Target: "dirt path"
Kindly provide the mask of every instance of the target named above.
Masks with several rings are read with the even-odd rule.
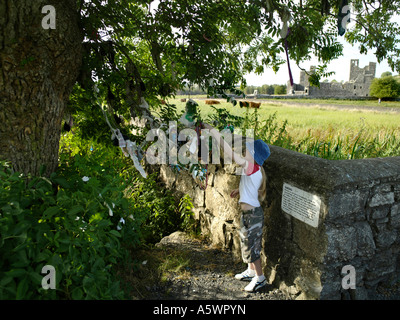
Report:
[[[243,290],[248,283],[234,279],[235,274],[242,271],[246,268],[245,264],[233,260],[231,254],[220,250],[212,246],[207,241],[190,238],[181,232],[177,232],[163,239],[148,255],[144,254],[141,258],[145,260],[136,276],[148,284],[144,286],[133,285],[138,294],[135,298],[142,299],[161,300],[286,300],[295,298],[270,285],[266,286],[255,293],[248,293]],[[155,269],[159,270],[158,275],[154,274]],[[153,275],[149,271],[153,269]],[[159,257],[163,262],[159,261]],[[148,277],[147,281],[144,277]]]
[[[128,274],[126,268],[121,276],[121,280],[126,283],[131,293],[132,299],[143,300],[294,300],[296,296],[270,285],[266,286],[255,293],[248,293],[243,290],[248,282],[240,281],[233,278],[235,274],[243,271],[246,266],[242,263],[234,260],[231,253],[215,248],[205,240],[194,239],[181,232],[176,232],[171,235],[162,239],[156,246],[147,250],[142,250],[134,254],[136,261],[135,267],[129,268]],[[370,299],[375,300],[400,300],[400,281],[389,287],[380,286]]]

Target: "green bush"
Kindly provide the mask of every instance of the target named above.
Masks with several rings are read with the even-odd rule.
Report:
[[[373,96],[379,98],[395,98],[400,96],[400,82],[397,81],[394,77],[390,76],[383,76],[385,77],[378,78],[374,78],[370,86],[370,96]]]
[[[188,205],[181,206],[156,183],[154,175],[144,179],[137,172],[129,158],[125,158],[118,148],[80,139],[77,135],[69,134],[62,136],[59,169],[48,178],[42,177],[24,177],[18,173],[14,173],[4,162],[0,162],[0,299],[120,299],[125,297],[116,274],[116,267],[130,262],[132,249],[146,241],[158,239],[170,231],[174,231],[192,215],[185,210]],[[56,273],[56,289],[42,289],[42,279],[47,274],[41,274],[42,268],[46,265],[54,266]]]
[[[0,299],[61,298],[72,299],[89,298],[105,298],[120,297],[118,282],[114,282],[110,274],[112,265],[121,255],[119,239],[121,235],[112,225],[105,208],[100,199],[95,199],[91,196],[98,191],[97,182],[94,177],[86,184],[82,181],[75,181],[54,175],[49,179],[38,177],[28,182],[17,174],[2,169],[0,208],[1,208],[0,229],[1,234],[0,247]],[[44,290],[41,285],[41,271],[44,265],[52,265],[56,271],[56,290]]]
[[[94,165],[96,158],[76,154],[63,163],[57,173],[53,173],[49,179],[42,177],[35,177],[28,179],[12,171],[3,163],[0,170],[0,299],[99,299],[122,298],[123,294],[113,272],[113,265],[126,258],[128,252],[120,239],[128,240],[134,245],[140,241],[140,226],[142,219],[141,212],[134,209],[128,199],[124,197],[124,187],[123,178],[114,172],[113,168],[100,163]],[[41,285],[42,278],[41,271],[44,265],[52,265],[56,271],[56,290],[44,290]]]

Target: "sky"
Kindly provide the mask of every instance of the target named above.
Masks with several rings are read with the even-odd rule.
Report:
[[[386,60],[385,60],[378,64],[377,60],[372,50],[368,51],[368,54],[359,54],[358,45],[353,46],[345,41],[342,36],[337,40],[343,44],[343,55],[339,58],[332,61],[328,66],[327,71],[334,71],[335,73],[331,77],[327,78],[329,82],[334,79],[339,82],[343,80],[345,82],[349,80],[350,62],[351,59],[359,59],[359,67],[362,68],[366,66],[371,62],[377,62],[376,77],[380,77],[383,72],[390,71],[394,75],[398,73],[396,71],[392,72]],[[260,86],[264,84],[286,84],[289,78],[287,63],[281,65],[276,75],[272,68],[267,70],[261,75],[257,75],[253,73],[245,76],[248,85]],[[299,83],[300,74],[300,70],[294,62],[293,60],[290,64],[294,83]],[[302,63],[300,66],[308,71],[312,65],[317,66],[318,62],[316,58]],[[325,79],[321,79],[322,82]]]
[[[327,72],[333,71],[336,73],[331,76],[320,81],[327,79],[329,81],[335,80],[339,82],[343,81],[345,82],[349,80],[350,66],[350,59],[359,59],[359,67],[363,68],[369,64],[369,62],[376,62],[376,77],[380,77],[383,72],[389,71],[394,75],[399,74],[395,71],[392,71],[388,64],[386,59],[379,64],[374,54],[374,50],[370,50],[365,54],[360,54],[357,43],[353,46],[344,40],[344,36],[338,36],[337,41],[343,45],[343,55],[339,58],[332,61],[328,66]],[[279,70],[276,74],[271,68],[267,70],[261,75],[257,75],[253,73],[245,76],[248,85],[260,86],[264,84],[287,84],[289,77],[287,62],[286,64],[281,65]],[[290,64],[294,83],[299,83],[300,74],[300,70],[294,62],[293,60]],[[301,63],[301,67],[308,71],[310,70],[310,66],[318,66],[318,61],[314,56],[310,61]],[[353,28],[356,22],[353,19],[351,14],[350,19],[350,23],[346,26],[350,29]],[[400,15],[393,15],[391,21],[400,24]],[[283,55],[285,61],[287,56]]]

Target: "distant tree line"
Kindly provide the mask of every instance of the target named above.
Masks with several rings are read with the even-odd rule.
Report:
[[[243,90],[246,95],[251,94],[253,94],[256,89],[258,93],[258,94],[281,95],[286,94],[287,90],[287,86],[285,85],[281,85],[275,84],[271,85],[265,84],[261,86],[248,86]],[[192,86],[184,88],[183,90],[180,90],[176,93],[179,95],[186,95],[190,94],[194,95],[203,94],[208,94],[197,85]]]
[[[258,94],[262,94],[277,95],[286,94],[287,90],[287,86],[285,85],[281,85],[275,84],[271,85],[265,84],[261,86],[247,86],[244,91],[247,94],[253,94],[256,89],[258,92]]]
[[[381,98],[395,98],[400,97],[400,75],[393,76],[391,72],[383,72],[380,78],[375,78],[372,82],[370,88],[370,96]],[[254,93],[255,90],[257,90],[258,94],[279,95],[285,95],[287,91],[287,86],[285,85],[274,84],[272,85],[265,84],[261,86],[256,86],[252,85],[248,86],[243,90],[246,95],[250,95]],[[199,86],[194,84],[194,86],[183,88],[184,89],[177,92],[178,95],[189,95],[208,94]],[[332,82],[338,82],[336,79],[329,82]],[[321,82],[328,82],[327,79]],[[340,83],[344,83],[343,79]]]

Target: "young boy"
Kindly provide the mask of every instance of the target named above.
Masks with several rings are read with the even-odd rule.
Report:
[[[251,282],[245,287],[245,291],[253,292],[265,286],[267,282],[262,270],[260,255],[264,220],[264,214],[260,202],[265,198],[266,180],[266,176],[262,166],[264,162],[270,155],[270,150],[267,144],[263,141],[259,139],[254,141],[254,144],[246,143],[246,155],[243,157],[232,150],[228,143],[224,140],[219,132],[208,124],[205,124],[205,128],[210,130],[211,134],[223,149],[226,155],[243,168],[243,172],[238,189],[233,190],[230,195],[233,198],[239,195],[239,201],[242,212],[240,219],[240,233],[242,256],[243,261],[248,264],[248,268],[242,273],[235,275],[235,279],[249,281]]]

